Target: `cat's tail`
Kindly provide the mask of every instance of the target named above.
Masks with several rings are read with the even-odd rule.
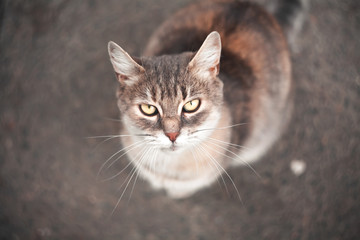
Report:
[[[304,23],[307,18],[308,14],[309,6],[309,0],[278,0],[276,1],[269,1],[273,3],[273,4],[267,6],[268,10],[273,14],[278,21],[281,26],[282,27],[291,49],[296,52],[300,49],[297,47],[296,41],[300,33]]]

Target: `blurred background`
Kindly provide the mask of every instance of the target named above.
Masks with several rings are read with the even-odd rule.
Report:
[[[115,94],[117,83],[107,53],[107,42],[112,39],[133,55],[140,55],[153,30],[171,14],[192,1],[140,0],[79,1],[59,0],[2,0],[0,4],[0,239],[238,239],[360,239],[360,40],[360,1],[313,0],[304,27],[297,41],[300,50],[292,55],[293,64],[295,108],[290,126],[280,141],[254,167],[263,178],[259,178],[247,167],[228,170],[241,195],[242,203],[238,198],[230,180],[224,176],[226,187],[221,181],[187,199],[171,200],[162,192],[153,191],[145,181],[138,180],[131,195],[132,183],[112,215],[111,213],[124,189],[120,187],[129,174],[127,170],[114,179],[107,181],[96,181],[96,175],[103,162],[121,147],[117,138],[98,145],[102,139],[85,138],[91,136],[118,134],[119,126]],[[125,157],[99,177],[103,179],[120,171],[127,163]],[[300,174],[291,170],[291,164],[296,160],[307,165]]]

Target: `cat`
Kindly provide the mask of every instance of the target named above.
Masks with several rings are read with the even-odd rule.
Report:
[[[290,55],[285,33],[281,27],[286,25],[294,12],[283,14],[280,23],[270,14],[258,5],[254,3],[235,1],[212,1],[192,4],[173,15],[160,26],[151,37],[142,58],[133,57],[111,40],[108,45],[109,56],[118,81],[117,100],[123,124],[121,131],[123,149],[139,175],[150,183],[154,189],[164,189],[171,198],[185,198],[210,185],[220,177],[230,166],[249,165],[262,157],[280,136],[290,119],[292,106],[291,95],[292,84]]]

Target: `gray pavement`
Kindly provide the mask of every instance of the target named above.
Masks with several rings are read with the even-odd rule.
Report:
[[[0,3],[0,200],[0,239],[201,239],[315,239],[335,240],[360,239],[360,20],[360,1],[321,0],[312,1],[308,18],[298,41],[299,51],[293,55],[295,94],[295,106],[292,121],[284,136],[254,168],[262,176],[261,180],[247,167],[229,170],[242,198],[240,202],[230,180],[224,176],[226,187],[222,181],[186,200],[171,200],[162,192],[154,192],[145,181],[138,180],[131,195],[132,183],[112,216],[111,213],[123,191],[119,188],[129,175],[130,169],[110,181],[96,181],[97,172],[103,162],[121,146],[116,139],[97,146],[101,140],[85,138],[89,136],[116,134],[119,128],[117,107],[115,101],[116,81],[107,55],[106,46],[109,40],[115,41],[132,54],[139,56],[153,30],[169,15],[191,1],[141,0],[103,1],[98,0],[80,1],[57,0],[53,1],[38,0],[34,1],[6,0]],[[290,169],[290,164],[294,159],[306,162],[305,172],[297,177]],[[121,170],[127,164],[125,158],[101,175],[102,180]]]

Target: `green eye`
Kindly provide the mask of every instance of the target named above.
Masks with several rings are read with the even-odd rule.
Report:
[[[145,115],[148,116],[155,116],[158,112],[157,108],[155,106],[147,104],[141,104],[139,107],[141,112]]]
[[[192,100],[186,103],[183,107],[184,112],[190,113],[194,112],[198,110],[200,106],[200,100],[198,99],[194,99],[196,100]]]

